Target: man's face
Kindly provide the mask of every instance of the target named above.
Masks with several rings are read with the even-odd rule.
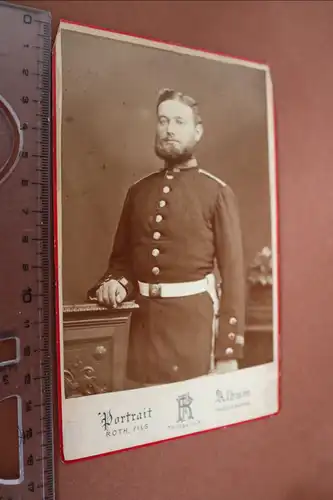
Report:
[[[168,100],[161,103],[158,109],[157,116],[158,117],[155,144],[155,152],[161,158],[168,161],[184,161],[190,158],[197,143],[200,139],[202,134],[202,125],[196,124],[192,109],[184,103],[174,100]]]

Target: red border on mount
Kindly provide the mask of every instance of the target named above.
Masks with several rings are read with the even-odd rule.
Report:
[[[79,462],[145,447],[210,432],[270,418],[279,414],[281,410],[281,369],[280,346],[281,339],[280,330],[280,262],[279,258],[280,252],[279,227],[278,178],[277,165],[277,117],[274,96],[272,94],[274,147],[275,165],[275,190],[276,234],[277,281],[276,285],[277,301],[277,353],[278,375],[277,379],[278,387],[278,410],[271,414],[222,426],[164,439],[144,444],[121,449],[72,460],[66,460],[64,456],[63,425],[62,400],[62,384],[60,368],[61,362],[60,328],[59,319],[60,312],[59,307],[59,298],[58,253],[59,249],[58,244],[57,175],[57,116],[56,79],[56,48],[54,44],[52,51],[52,137],[53,143],[52,147],[53,211],[54,237],[55,295],[55,319],[57,372],[56,383],[57,389],[60,454],[63,463],[72,463]],[[91,25],[60,19],[59,24],[66,24],[80,26],[122,35],[134,37],[138,39],[161,43],[167,46],[179,47],[225,57],[238,61],[248,62],[265,66],[270,69],[268,63],[228,55],[224,53],[191,47],[178,43],[164,41],[99,27]]]
[[[52,51],[52,105],[52,177],[53,187],[52,191],[53,201],[53,221],[54,239],[53,243],[54,253],[53,259],[54,265],[54,277],[55,299],[55,334],[56,356],[56,382],[58,409],[58,426],[61,458],[65,463],[63,452],[63,430],[62,407],[61,372],[60,330],[59,319],[59,300],[58,267],[58,224],[57,201],[57,122],[56,78],[56,49],[54,44]]]

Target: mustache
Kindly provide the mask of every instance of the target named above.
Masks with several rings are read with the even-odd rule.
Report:
[[[175,142],[180,143],[180,141],[174,138],[166,137],[168,138],[164,138],[163,137],[162,142]]]

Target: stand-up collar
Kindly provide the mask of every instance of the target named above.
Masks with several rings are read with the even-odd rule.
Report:
[[[166,162],[162,170],[171,171],[175,172],[187,169],[198,167],[198,163],[196,158],[194,157],[193,157],[188,160],[182,163],[176,164],[171,165]]]

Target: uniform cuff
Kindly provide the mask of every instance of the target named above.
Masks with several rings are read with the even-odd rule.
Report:
[[[240,359],[243,357],[244,345],[244,337],[243,328],[240,328],[239,322],[236,316],[220,317],[219,324],[219,332],[216,343],[216,350],[215,355],[216,361],[222,361],[236,359]]]

